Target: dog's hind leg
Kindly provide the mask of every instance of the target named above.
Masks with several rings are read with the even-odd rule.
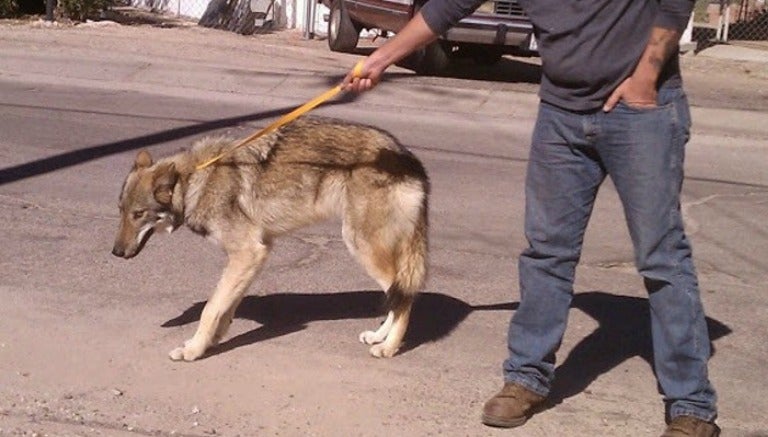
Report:
[[[374,331],[364,331],[358,336],[361,342],[372,345],[369,351],[374,357],[392,357],[399,349],[408,326],[413,299],[419,288],[423,285],[425,273],[426,243],[426,214],[416,207],[413,213],[416,217],[407,217],[401,221],[399,217],[390,215],[392,211],[379,206],[383,203],[370,196],[368,206],[360,216],[348,213],[344,218],[343,236],[350,250],[386,293],[388,313],[384,322]]]
[[[385,293],[391,286],[395,277],[395,267],[391,260],[391,256],[376,256],[378,252],[366,236],[365,231],[356,226],[353,218],[347,216],[344,221],[342,229],[342,235],[347,247],[352,255],[356,257],[366,271],[379,285]],[[385,320],[376,330],[369,330],[361,332],[358,337],[360,342],[371,345],[384,341],[392,326],[394,318],[394,313],[389,311]]]
[[[408,326],[413,302],[414,298],[414,294],[405,292],[400,288],[400,284],[396,282],[387,291],[387,304],[390,309],[388,319],[392,320],[390,327],[383,342],[372,345],[369,351],[372,356],[380,358],[386,358],[394,356],[400,347]]]
[[[179,360],[192,361],[202,356],[208,348],[216,344],[226,332],[230,324],[236,308],[254,277],[264,263],[269,251],[269,245],[259,243],[245,247],[240,246],[235,249],[228,249],[228,263],[212,296],[206,304],[203,310],[198,328],[192,339],[185,341],[184,346],[176,348],[169,353],[171,360]]]
[[[389,333],[394,320],[394,311],[388,311],[387,316],[383,323],[374,331],[370,330],[364,331],[359,334],[359,341],[362,343],[371,345],[380,343],[384,341]]]

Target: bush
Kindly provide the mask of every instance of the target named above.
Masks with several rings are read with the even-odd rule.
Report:
[[[69,18],[76,21],[84,21],[89,18],[98,18],[99,14],[110,7],[115,2],[112,0],[58,0],[59,6],[62,10],[63,14]]]
[[[0,0],[0,18],[7,18],[16,16],[18,13],[18,5],[16,0]]]

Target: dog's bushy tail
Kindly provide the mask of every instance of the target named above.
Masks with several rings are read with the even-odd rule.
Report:
[[[410,307],[416,295],[423,287],[427,277],[428,237],[428,209],[426,193],[415,223],[410,234],[401,240],[397,249],[398,253],[395,279],[386,294],[386,308],[398,313]]]

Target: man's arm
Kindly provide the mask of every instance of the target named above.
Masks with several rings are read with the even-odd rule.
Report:
[[[362,68],[357,76],[351,71],[342,82],[345,89],[358,92],[369,90],[378,84],[385,69],[413,52],[437,39],[438,35],[428,26],[421,13],[417,13],[407,24],[404,28],[365,59]]]
[[[432,0],[425,3],[404,28],[367,58],[358,74],[349,73],[342,83],[345,89],[359,92],[371,89],[378,83],[385,69],[408,55],[432,42],[462,18],[472,13],[484,0]]]
[[[652,107],[656,105],[657,91],[657,83],[659,76],[670,57],[679,49],[679,40],[689,20],[693,7],[693,0],[661,0],[659,13],[652,28],[649,40],[643,53],[631,76],[624,81],[611,95],[603,106],[604,111],[611,111],[621,99],[631,105],[641,107]]]

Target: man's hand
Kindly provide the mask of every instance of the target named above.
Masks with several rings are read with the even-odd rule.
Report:
[[[655,80],[650,80],[631,76],[622,82],[614,91],[605,103],[602,109],[606,112],[611,111],[619,101],[623,101],[628,105],[640,108],[654,108],[657,104],[657,93]]]
[[[657,95],[656,87],[658,78],[664,66],[678,47],[680,32],[676,30],[662,27],[654,27],[651,31],[651,35],[644,51],[632,75],[620,84],[604,104],[603,108],[605,112],[611,111],[619,101],[623,101],[629,105],[639,107],[655,107]]]
[[[361,61],[360,65],[356,67],[348,73],[342,82],[342,86],[344,90],[348,91],[359,92],[358,93],[370,90],[378,84],[386,66],[377,66],[375,60],[371,56]]]
[[[354,69],[346,76],[342,83],[342,88],[348,91],[361,92],[370,90],[378,84],[385,70],[391,65],[402,59],[411,53],[435,40],[438,36],[428,26],[419,12],[408,22],[404,28],[375,51],[363,61],[362,67],[356,74]]]

